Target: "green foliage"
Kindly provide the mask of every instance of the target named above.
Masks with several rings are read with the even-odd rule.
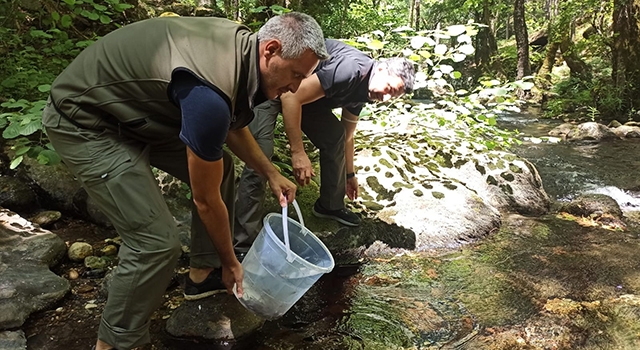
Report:
[[[2,137],[7,140],[15,139],[12,148],[15,152],[15,156],[10,165],[11,170],[15,168],[22,162],[25,155],[36,159],[40,164],[56,164],[60,162],[60,158],[54,150],[50,143],[47,142],[42,129],[42,111],[47,102],[43,100],[32,102],[25,100],[15,100],[11,99],[1,104],[1,107],[11,112],[0,113],[0,129],[5,129],[2,133]],[[43,86],[42,89],[47,90],[48,86]]]
[[[470,78],[464,79],[465,60],[475,52],[471,39],[477,32],[478,25],[471,23],[466,25],[454,25],[441,30],[428,30],[416,32],[406,26],[395,29],[387,33],[379,31],[356,38],[347,42],[379,58],[401,55],[415,62],[418,67],[414,87],[419,94],[424,89],[429,99],[420,104],[408,100],[404,100],[367,106],[361,115],[361,119],[369,119],[384,126],[392,126],[408,116],[412,119],[411,123],[417,126],[433,125],[444,130],[456,130],[456,137],[466,140],[476,149],[486,149],[507,148],[518,141],[513,137],[513,133],[505,131],[496,126],[496,115],[510,111],[520,111],[515,97],[517,90],[530,90],[534,84],[528,81],[506,82],[490,79],[481,82],[480,86],[475,86]],[[428,132],[423,137],[429,138]]]
[[[70,28],[77,22],[81,20],[87,20],[99,23],[103,25],[107,25],[113,23],[115,17],[121,14],[126,10],[134,6],[119,0],[62,0],[63,7],[58,11],[53,11],[50,15],[50,17],[45,19],[45,24],[51,25],[63,28]]]

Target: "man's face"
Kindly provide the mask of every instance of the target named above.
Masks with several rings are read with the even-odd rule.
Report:
[[[404,81],[398,76],[391,74],[383,64],[379,64],[376,68],[376,72],[372,77],[369,83],[369,94],[368,96],[371,101],[386,101],[392,98],[398,97],[404,94]]]
[[[260,60],[261,88],[263,92],[268,99],[274,99],[287,92],[296,92],[302,80],[311,75],[317,65],[319,60],[313,51],[307,49],[299,59],[283,59],[281,56],[281,48],[279,40],[271,40],[266,43],[261,43],[260,48]]]

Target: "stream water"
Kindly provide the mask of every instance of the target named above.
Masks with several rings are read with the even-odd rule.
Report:
[[[269,322],[251,338],[235,344],[192,344],[168,342],[167,347],[185,349],[367,349],[640,349],[640,282],[640,231],[637,225],[631,225],[624,231],[609,231],[597,226],[586,226],[554,214],[541,217],[505,216],[501,230],[480,242],[438,254],[407,254],[358,266],[339,267],[324,277],[281,319]],[[519,130],[525,142],[513,151],[534,163],[540,173],[546,192],[556,201],[566,201],[584,193],[604,193],[616,199],[626,215],[640,209],[640,157],[640,140],[626,140],[598,143],[569,144],[546,140],[549,131],[561,122],[539,118],[534,114],[504,115],[499,122],[506,128]]]

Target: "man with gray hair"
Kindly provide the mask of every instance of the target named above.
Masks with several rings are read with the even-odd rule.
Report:
[[[312,17],[299,13],[289,13],[269,20],[258,34],[237,23],[221,18],[166,17],[150,19],[125,26],[103,37],[83,51],[54,81],[46,108],[43,112],[43,125],[52,144],[70,170],[113,224],[123,241],[99,328],[96,349],[133,349],[149,342],[149,317],[161,301],[181,251],[176,224],[164,200],[150,166],[163,170],[191,186],[193,200],[190,269],[185,292],[189,300],[207,295],[214,286],[221,286],[230,294],[234,285],[242,296],[243,269],[234,252],[229,221],[233,216],[234,184],[232,159],[223,149],[224,142],[240,158],[268,179],[271,190],[283,206],[295,198],[296,185],[281,175],[261,151],[246,126],[253,118],[252,108],[262,102],[297,90],[302,80],[310,75],[320,60],[328,58],[321,29]]]

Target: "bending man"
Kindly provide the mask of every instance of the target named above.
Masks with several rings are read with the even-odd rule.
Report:
[[[319,61],[328,57],[320,28],[311,17],[296,12],[272,18],[256,35],[240,24],[220,18],[155,18],[128,25],[105,36],[82,52],[53,83],[49,102],[43,113],[43,123],[51,142],[66,164],[114,225],[123,242],[99,329],[96,349],[131,349],[149,342],[149,317],[158,305],[173,274],[181,249],[174,220],[165,203],[150,167],[155,166],[190,184],[194,203],[192,228],[191,267],[185,292],[195,297],[206,292],[211,283],[223,283],[228,293],[235,284],[241,294],[243,270],[234,254],[227,209],[223,199],[233,199],[233,166],[231,158],[222,150],[225,142],[233,152],[267,178],[272,191],[284,205],[295,197],[296,185],[282,177],[260,150],[246,126],[253,119],[252,106],[268,99],[273,99],[286,92],[295,92],[302,80],[311,74]]]
[[[344,199],[345,195],[352,200],[358,197],[358,183],[354,167],[354,145],[353,138],[359,113],[367,102],[384,101],[412,91],[414,79],[414,68],[411,62],[402,58],[394,58],[383,61],[376,61],[355,48],[336,40],[326,39],[326,46],[331,58],[319,64],[313,75],[304,80],[297,91],[281,95],[280,101],[267,101],[254,109],[257,117],[249,126],[257,142],[268,157],[273,155],[273,133],[278,112],[282,111],[285,127],[291,150],[293,171],[297,182],[304,187],[315,175],[310,161],[304,149],[301,130],[320,151],[320,164],[321,178],[320,195],[313,208],[314,215],[335,220],[350,227],[360,225],[360,219],[356,214],[345,208]],[[264,196],[264,178],[249,166],[244,169],[240,181],[236,203],[237,209],[235,227],[236,251],[247,250],[261,228],[262,208]],[[332,109],[342,107],[342,115],[340,120],[333,114]]]

